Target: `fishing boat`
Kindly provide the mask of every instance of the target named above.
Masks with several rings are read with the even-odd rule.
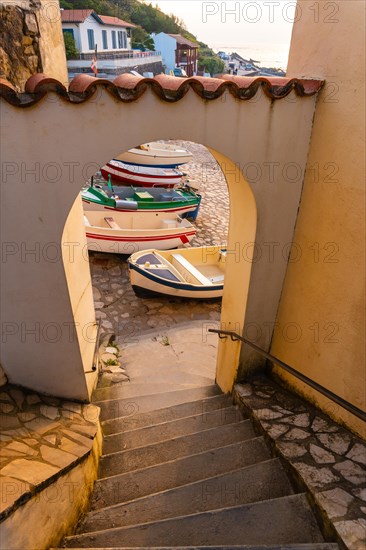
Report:
[[[106,212],[99,210],[84,212],[84,222],[89,250],[129,255],[137,251],[148,249],[152,247],[160,250],[164,250],[180,247],[190,242],[196,233],[196,228],[186,219],[181,218],[174,213],[153,213],[147,212],[141,213],[137,211],[127,212],[113,212],[107,216]]]
[[[117,156],[116,159],[128,164],[159,167],[166,168],[172,168],[191,161],[192,155],[188,150],[178,147],[174,145],[156,142],[149,142],[133,148]]]
[[[126,185],[132,185],[146,187],[166,187],[171,188],[182,183],[183,173],[173,168],[164,168],[126,164],[119,160],[113,159],[100,169],[105,180],[108,180],[109,175],[115,184]]]
[[[163,252],[152,249],[132,254],[128,260],[130,279],[131,284],[136,294],[143,297],[159,295],[167,295],[175,297],[202,299],[214,299],[221,298],[223,293],[225,268],[226,251],[218,246],[184,248],[178,251],[171,251]]]
[[[84,211],[95,210],[100,210],[110,214],[116,211],[121,212],[135,211],[144,212],[173,212],[177,214],[186,216],[189,212],[191,218],[196,219],[201,199],[201,195],[196,194],[189,186],[178,189],[152,188],[148,189],[141,187],[124,187],[118,186],[115,189],[109,179],[108,185],[95,184],[92,177],[91,184],[84,187],[81,192],[81,195]]]

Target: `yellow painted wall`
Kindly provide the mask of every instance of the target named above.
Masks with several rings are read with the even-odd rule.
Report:
[[[366,403],[366,378],[364,336],[365,332],[365,306],[364,293],[365,259],[364,251],[365,239],[365,95],[364,87],[365,65],[365,3],[359,1],[311,3],[301,0],[297,4],[302,15],[294,26],[288,69],[288,76],[325,78],[327,83],[318,99],[303,191],[298,219],[294,238],[297,260],[289,264],[279,309],[271,352],[300,371],[363,410]],[[359,433],[366,433],[361,421],[288,376],[278,372],[308,396],[314,399],[338,420],[342,420]],[[319,12],[314,12],[314,5]]]
[[[66,221],[62,236],[61,245],[63,263],[67,280],[72,282],[68,287],[76,333],[84,370],[90,395],[97,381],[97,372],[91,372],[97,335],[97,326],[93,301],[93,297],[86,237],[83,222],[83,211],[81,197],[78,195],[71,209]]]

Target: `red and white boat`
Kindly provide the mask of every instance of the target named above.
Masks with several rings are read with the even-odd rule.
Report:
[[[148,249],[152,247],[161,250],[165,250],[181,247],[191,241],[196,233],[196,229],[187,219],[183,219],[175,214],[163,212],[159,213],[134,211],[130,212],[112,212],[113,216],[106,216],[106,212],[99,210],[89,210],[84,213],[84,223],[89,250],[111,253],[126,254],[130,255],[135,252]]]
[[[169,168],[152,167],[126,164],[119,160],[113,159],[100,169],[105,180],[108,180],[109,175],[115,184],[128,185],[147,187],[160,187],[171,188],[182,183],[182,179],[183,173],[175,169]]]

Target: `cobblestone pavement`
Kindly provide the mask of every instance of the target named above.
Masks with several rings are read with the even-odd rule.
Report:
[[[127,264],[127,258],[117,254],[90,253],[90,261],[96,316],[102,319],[102,329],[108,332],[113,332],[120,338],[128,340],[141,332],[155,328],[163,329],[192,320],[206,319],[219,320],[221,307],[220,303],[189,300],[180,300],[167,297],[143,299],[136,297],[129,283]],[[182,141],[173,141],[178,145],[190,150],[193,154],[192,162],[182,167],[191,185],[199,189],[202,199],[200,210],[196,221],[197,233],[190,245],[195,246],[225,244],[227,236],[229,215],[229,201],[226,183],[220,168],[208,150],[203,145]]]
[[[241,403],[260,429],[267,433],[273,445],[276,454],[282,456],[294,468],[295,476],[301,485],[305,484],[319,508],[325,512],[336,532],[349,550],[366,550],[366,444],[360,439],[309,404],[282,388],[268,378],[259,378],[249,383],[236,385],[234,395],[237,403]]]

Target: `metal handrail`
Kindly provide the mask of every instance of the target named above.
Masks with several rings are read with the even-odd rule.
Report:
[[[224,339],[230,336],[232,341],[238,340],[243,342],[260,354],[271,361],[275,363],[288,372],[331,400],[335,402],[348,411],[362,420],[366,422],[366,413],[357,407],[337,395],[330,390],[319,384],[298,371],[292,367],[245,338],[233,331],[214,329],[208,329],[208,332],[219,334],[219,338]]]
[[[84,371],[84,374],[92,373],[96,371],[98,367],[99,359],[99,345],[101,326],[101,319],[102,318],[98,319],[96,324],[97,326],[97,331],[96,335],[94,351],[92,364],[91,369],[92,370]]]

